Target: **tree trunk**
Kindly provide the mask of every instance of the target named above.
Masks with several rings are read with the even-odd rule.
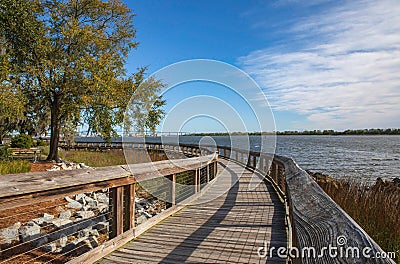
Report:
[[[55,95],[51,104],[51,122],[50,126],[51,130],[50,139],[50,149],[49,154],[47,158],[48,161],[54,160],[58,162],[59,161],[60,161],[58,154],[58,149],[60,130],[60,107],[59,96]]]

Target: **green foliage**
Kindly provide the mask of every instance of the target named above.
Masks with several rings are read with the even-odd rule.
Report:
[[[27,161],[16,160],[12,161],[0,161],[0,175],[7,174],[22,173],[29,172],[31,168],[31,166],[29,162]]]
[[[10,156],[6,147],[4,146],[0,146],[0,161],[6,161],[10,160]]]
[[[38,147],[46,146],[46,142],[42,140],[38,139],[37,141],[36,139],[35,146]]]
[[[124,110],[131,96],[142,81],[145,70],[141,69],[131,76],[127,76],[124,67],[129,51],[138,45],[135,41],[136,33],[133,23],[134,14],[119,0],[103,1],[99,0],[85,1],[63,0],[29,0],[25,1],[4,0],[0,1],[0,34],[3,38],[2,46],[6,52],[3,61],[12,63],[10,72],[6,74],[9,79],[16,80],[22,93],[26,99],[25,110],[25,119],[21,124],[21,132],[37,133],[50,126],[51,137],[49,159],[58,160],[58,143],[60,132],[69,132],[81,122],[88,124],[92,132],[100,133],[106,140],[116,134],[114,128],[122,123]],[[145,98],[151,100],[158,87],[154,88]]]
[[[151,109],[148,113],[145,123],[145,127],[150,130],[153,134],[156,132],[156,126],[159,125],[159,124],[161,120],[164,116],[165,115],[165,111],[161,108],[165,105],[166,102],[160,98],[158,98],[153,104],[151,107]]]
[[[11,147],[14,148],[31,148],[33,144],[33,140],[31,136],[24,134],[20,134],[15,136],[11,139]]]

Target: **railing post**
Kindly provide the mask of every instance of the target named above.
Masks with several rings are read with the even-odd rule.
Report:
[[[194,178],[194,192],[197,193],[198,191],[198,169],[195,169]]]
[[[210,180],[210,170],[209,165],[208,163],[206,167],[207,169],[207,173],[206,171],[207,175],[207,182],[206,180],[207,184]]]
[[[216,178],[217,174],[217,162],[215,159],[214,164],[214,178]]]
[[[176,175],[175,173],[167,177],[170,179],[171,183],[170,193],[169,198],[171,206],[174,206],[176,203]]]
[[[196,169],[197,184],[197,192],[200,192],[201,181],[200,178],[200,169]]]
[[[111,221],[111,229],[110,238],[113,238],[123,233],[123,186],[112,188],[110,190],[111,207],[112,206],[110,223]]]
[[[126,205],[124,205],[124,211],[125,209],[124,216],[124,231],[126,231],[135,227],[135,183],[125,186],[124,203],[126,203]]]
[[[226,157],[226,147],[225,149],[224,147],[223,152],[224,157]]]
[[[256,168],[257,162],[257,158],[256,155],[253,155],[253,166],[255,170]]]
[[[235,150],[235,160],[238,161],[239,161],[238,156],[238,152],[239,151]]]
[[[279,170],[279,169],[278,165],[274,162],[272,162],[271,170],[271,174],[272,178],[275,182],[277,184],[278,184]]]

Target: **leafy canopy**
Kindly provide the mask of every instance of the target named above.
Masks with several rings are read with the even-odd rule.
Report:
[[[137,46],[135,29],[133,23],[134,14],[119,0],[28,0],[24,1],[0,0],[0,35],[4,41],[2,43],[2,58],[13,67],[2,80],[13,79],[18,85],[18,91],[12,91],[17,96],[20,92],[26,100],[25,114],[29,121],[43,126],[50,125],[51,138],[49,159],[58,159],[57,149],[59,134],[63,127],[77,126],[81,122],[88,124],[91,130],[100,134],[107,139],[116,134],[113,127],[122,123],[124,111],[130,97],[144,79],[145,69],[140,69],[131,76],[127,76],[124,67],[129,51]],[[164,104],[161,99],[156,107],[146,104],[139,105],[135,111],[140,112],[144,109],[158,113],[152,122],[145,122],[144,125],[152,126],[164,114],[159,108]],[[162,85],[159,81],[149,80],[149,92],[137,97],[139,101],[154,101],[155,94]]]

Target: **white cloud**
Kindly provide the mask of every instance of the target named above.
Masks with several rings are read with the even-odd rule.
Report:
[[[275,111],[283,110],[294,111],[301,114],[306,114],[313,128],[333,128],[337,129],[371,127],[400,127],[400,15],[400,3],[396,0],[385,0],[381,1],[352,1],[341,7],[337,7],[326,12],[298,21],[289,31],[293,38],[294,44],[303,48],[297,50],[289,43],[280,49],[276,47],[255,51],[238,60],[245,70],[256,79],[263,88]]]

